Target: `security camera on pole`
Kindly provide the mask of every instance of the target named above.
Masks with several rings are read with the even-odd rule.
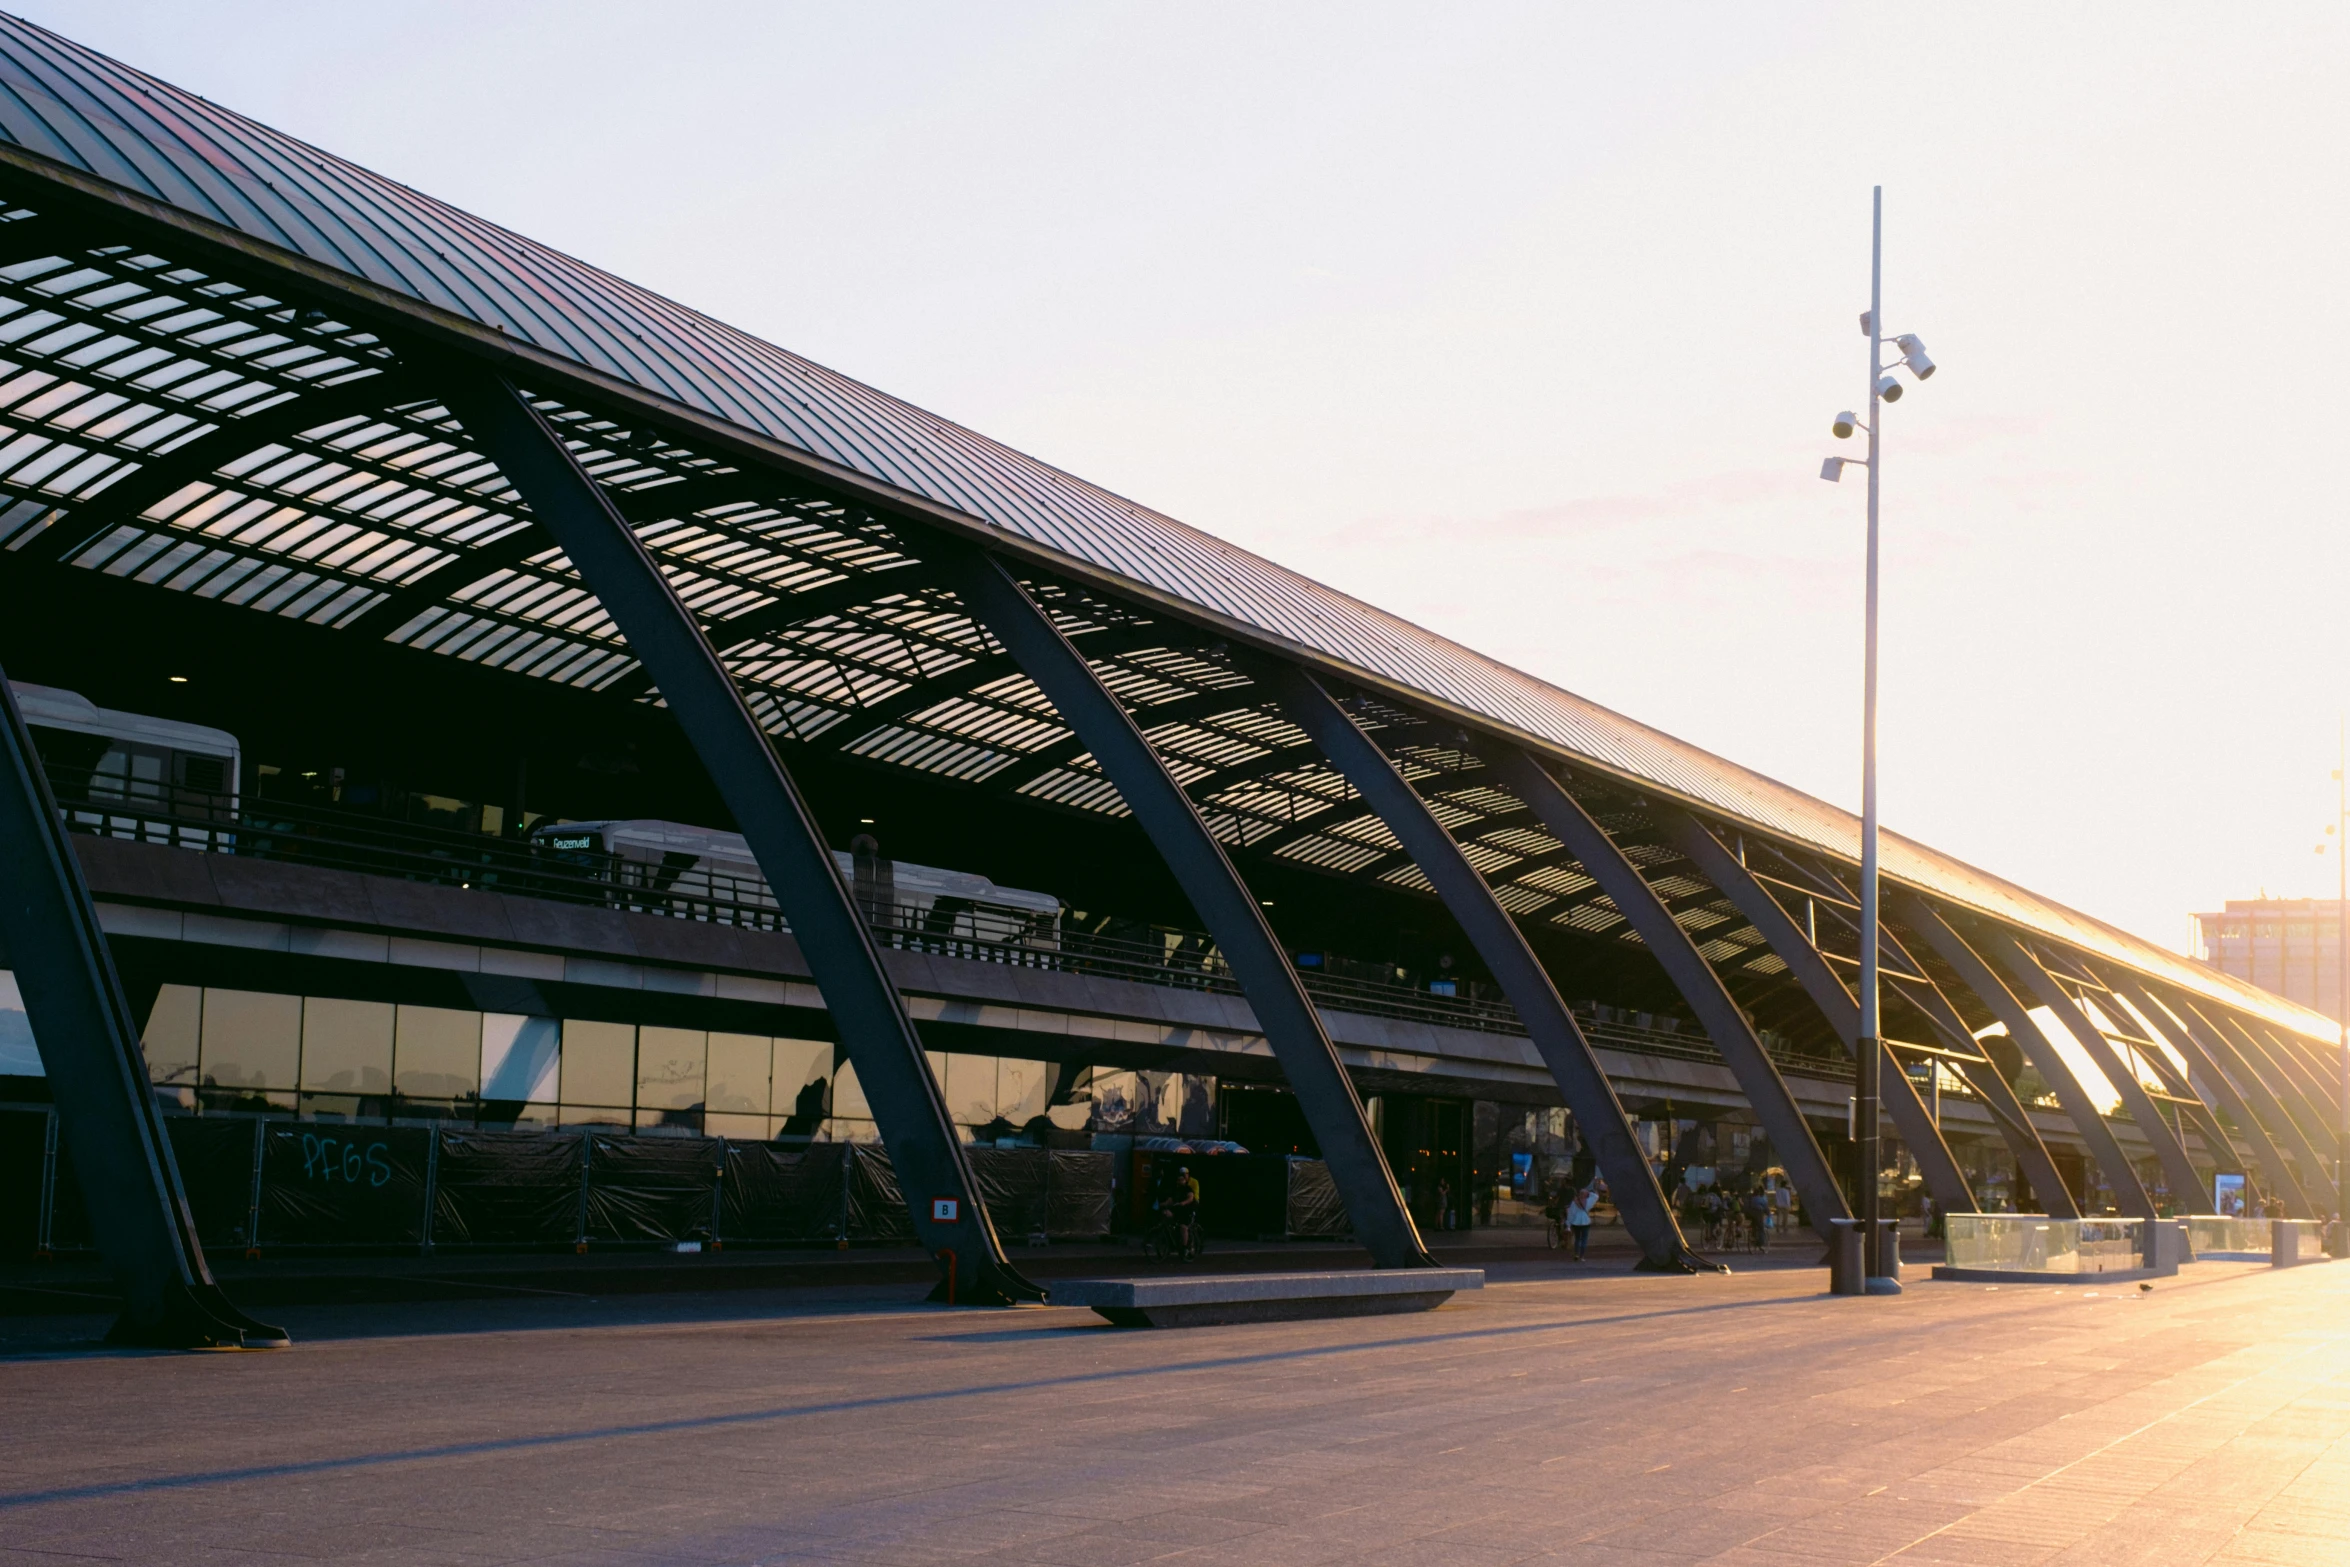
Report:
[[[1882,187],[1873,189],[1871,305],[1860,324],[1869,339],[1867,419],[1843,411],[1832,421],[1832,433],[1842,440],[1863,429],[1869,439],[1866,459],[1827,458],[1820,477],[1839,483],[1846,464],[1857,463],[1868,469],[1867,507],[1862,839],[1861,843],[1859,1032],[1854,1128],[1858,1169],[1858,1215],[1864,1238],[1867,1294],[1896,1294],[1902,1290],[1880,1234],[1880,1143],[1881,1081],[1884,1052],[1879,1025],[1879,916],[1876,740],[1878,668],[1879,509],[1882,407],[1901,399],[1905,388],[1893,371],[1905,367],[1920,383],[1932,376],[1936,368],[1917,336],[1905,334],[1892,339],[1901,357],[1889,365],[1882,356]]]

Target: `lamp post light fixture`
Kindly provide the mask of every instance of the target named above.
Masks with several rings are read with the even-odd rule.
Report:
[[[1849,439],[1857,430],[1867,433],[1866,458],[1829,457],[1823,464],[1821,478],[1839,483],[1845,466],[1857,464],[1867,469],[1867,498],[1859,1009],[1854,1130],[1859,1171],[1858,1214],[1863,1234],[1865,1287],[1868,1294],[1898,1294],[1901,1287],[1881,1238],[1880,1127],[1884,1049],[1880,1029],[1877,747],[1879,584],[1879,518],[1882,407],[1899,400],[1906,389],[1895,372],[1904,368],[1921,384],[1937,370],[1917,335],[1904,333],[1891,340],[1901,356],[1891,364],[1885,363],[1882,300],[1882,186],[1872,190],[1871,306],[1859,323],[1869,340],[1867,418],[1846,410],[1835,417],[1830,430],[1839,439]]]
[[[2340,1090],[2335,1175],[2336,1207],[2328,1228],[2327,1251],[2336,1258],[2350,1256],[2350,1189],[2345,1188],[2345,1177],[2350,1175],[2350,846],[2350,769],[2350,717],[2338,721],[2338,760],[2332,775],[2337,784],[2337,820],[2324,830],[2334,842],[2316,846],[2320,855],[2333,848],[2337,863],[2338,889],[2336,920],[2338,948],[2337,979],[2337,1007]]]

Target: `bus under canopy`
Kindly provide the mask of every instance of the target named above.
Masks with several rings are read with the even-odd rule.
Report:
[[[674,902],[709,902],[711,918],[728,923],[728,909],[774,910],[777,901],[741,834],[661,820],[632,819],[541,824],[530,833],[534,847],[614,883]],[[971,940],[1057,945],[1063,903],[1051,894],[1002,886],[981,875],[836,850],[833,858],[871,924]]]
[[[54,786],[62,794],[97,801],[116,800],[168,807],[173,813],[234,819],[238,804],[241,749],[237,737],[222,730],[165,718],[101,708],[81,694],[67,690],[11,681],[12,690]]]

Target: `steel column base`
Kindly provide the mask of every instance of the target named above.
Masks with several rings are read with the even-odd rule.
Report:
[[[951,1268],[945,1269],[939,1282],[925,1297],[926,1303],[962,1307],[1004,1307],[1045,1304],[1048,1292],[1016,1272],[989,1267],[982,1269],[977,1280],[958,1280]]]
[[[1662,1259],[1643,1256],[1635,1265],[1634,1272],[1682,1275],[1705,1273],[1727,1274],[1732,1271],[1728,1265],[1702,1256],[1686,1248],[1678,1248],[1672,1256]]]
[[[193,1350],[215,1350],[287,1347],[291,1341],[285,1329],[259,1322],[236,1308],[216,1286],[199,1285],[175,1289],[151,1312],[125,1310],[106,1335],[105,1343],[112,1347]]]

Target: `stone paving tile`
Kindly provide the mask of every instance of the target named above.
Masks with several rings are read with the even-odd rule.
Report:
[[[1869,1307],[1823,1299],[1810,1271],[1667,1281],[1609,1274],[1505,1284],[1430,1316],[1127,1335],[1092,1330],[1073,1312],[970,1315],[880,1307],[767,1313],[746,1294],[669,1307],[656,1323],[568,1303],[542,1323],[503,1305],[471,1334],[446,1311],[414,1335],[395,1308],[321,1308],[296,1315],[297,1349],[273,1356],[0,1358],[0,1560],[400,1563],[1104,1563],[1739,1563],[2307,1563],[2344,1560],[2350,1512],[2350,1271],[2244,1269],[2139,1295],[1929,1286]]]

